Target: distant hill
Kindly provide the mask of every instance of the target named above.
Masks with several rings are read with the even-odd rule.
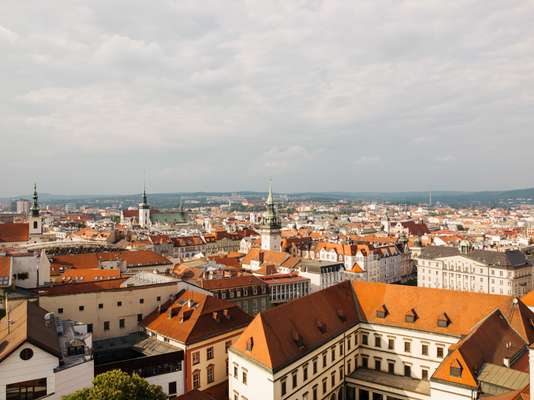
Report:
[[[490,206],[504,206],[522,203],[529,204],[534,204],[534,188],[503,191],[481,191],[477,192],[457,191],[440,191],[432,192],[432,202],[455,206],[473,206],[477,205]],[[290,193],[279,193],[275,195],[282,195],[290,200],[355,201],[371,201],[410,204],[428,203],[429,199],[429,192],[312,192]],[[217,203],[216,199],[236,195],[251,199],[261,199],[266,197],[266,192],[242,191],[240,192],[193,192],[171,193],[149,193],[149,202],[158,207],[178,207],[182,198],[187,202],[193,201],[200,204],[211,203]],[[103,206],[114,204],[119,204],[124,207],[135,205],[140,201],[140,194],[120,195],[58,195],[43,193],[39,195],[41,202],[49,204],[64,204],[69,203],[93,205],[99,204]],[[20,198],[30,199],[32,195],[25,195],[2,199],[4,202]],[[222,198],[219,202],[225,202]]]

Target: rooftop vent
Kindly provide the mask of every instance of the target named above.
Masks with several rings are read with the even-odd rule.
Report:
[[[417,315],[415,311],[416,310],[412,308],[405,316],[405,322],[412,323],[414,323],[417,319]]]
[[[386,318],[389,313],[387,309],[385,304],[383,304],[380,309],[379,308],[376,312],[376,317],[379,318]]]
[[[324,334],[327,330],[326,324],[320,320],[316,320],[316,325],[320,332]]]

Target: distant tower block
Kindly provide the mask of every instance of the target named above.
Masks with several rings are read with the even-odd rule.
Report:
[[[144,188],[142,199],[142,201],[139,205],[139,225],[144,228],[150,226],[150,205],[148,204],[146,192],[146,188]]]
[[[272,186],[270,183],[268,196],[266,202],[266,211],[263,216],[263,222],[260,230],[261,236],[261,250],[281,251],[281,223],[274,204],[272,192]]]

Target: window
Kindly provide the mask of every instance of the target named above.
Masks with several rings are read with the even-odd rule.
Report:
[[[99,303],[98,306],[99,309],[103,309],[104,306],[103,303]]]
[[[336,383],[335,384],[336,380],[336,376],[335,371],[332,371],[331,376],[331,386],[334,387]]]
[[[19,353],[19,357],[23,360],[26,361],[32,358],[34,353],[32,349],[30,348],[25,348]]]
[[[349,373],[349,375],[352,371],[351,359],[348,359],[347,364],[347,373]]]
[[[422,355],[423,355],[427,356],[428,354],[428,344],[422,344]]]
[[[207,368],[207,380],[208,384],[214,382],[214,367],[213,365],[209,365]],[[246,376],[244,373],[244,382],[246,385]]]
[[[297,372],[293,372],[292,375],[292,387],[294,390],[297,386],[297,382],[298,380]]]
[[[332,346],[331,349],[331,361],[334,362],[335,360],[335,346]]]
[[[195,370],[193,373],[193,389],[199,389],[200,385],[200,372],[199,370]]]
[[[120,319],[119,322],[119,328],[125,328],[125,319]]]
[[[375,359],[375,370],[380,371],[381,371],[381,360],[379,359]]]
[[[312,400],[318,400],[318,386],[316,385],[314,385],[312,389]]]
[[[64,310],[62,309],[64,308],[58,308],[57,312],[59,313],[57,314],[62,314]]]
[[[84,311],[84,306],[82,305],[79,306],[79,311]]]
[[[404,376],[409,377],[411,377],[411,366],[409,365],[404,365]]]
[[[248,371],[244,369],[242,371],[242,380],[243,384],[247,385],[247,375]]]
[[[389,338],[388,341],[388,349],[390,350],[394,350],[394,344],[395,342],[393,338]]]
[[[308,378],[308,366],[306,365],[304,366],[303,367],[303,379],[305,382]]]
[[[143,314],[137,314],[137,321],[140,322],[141,322],[143,318]]]
[[[231,346],[232,345],[232,341],[230,340],[228,341],[226,341],[225,344],[225,353],[228,353],[228,350]]]
[[[117,301],[117,307],[121,307],[122,305],[122,301]]]
[[[388,373],[390,374],[394,374],[395,372],[395,362],[390,360],[389,362],[388,360]]]
[[[234,364],[233,372],[234,378],[236,378],[237,380],[238,376],[238,365],[236,364]]]
[[[322,381],[322,389],[324,395],[327,391],[327,378],[324,378]]]
[[[144,300],[142,297],[140,300],[139,298],[139,303],[142,304],[144,304]]]
[[[214,358],[214,348],[212,347],[208,347],[206,351],[206,356],[208,360],[210,360]]]
[[[364,345],[368,345],[368,335],[366,334],[362,334],[362,344]]]
[[[200,362],[200,352],[198,351],[192,353],[192,364],[195,365],[199,364]]]
[[[375,336],[375,347],[376,347],[380,348],[381,346],[381,337],[379,336]]]
[[[313,368],[313,374],[315,375],[317,372],[317,365],[318,361],[316,357],[315,360],[314,358],[312,362]]]
[[[462,373],[462,368],[457,366],[456,367],[452,366],[450,368],[450,375],[454,377],[461,377]]]
[[[157,302],[160,302],[161,300],[161,296],[157,296],[156,299]]]
[[[405,341],[404,344],[404,352],[409,353],[411,352],[411,342]]]
[[[325,351],[323,354],[322,352],[322,364],[323,368],[326,368],[327,362],[327,355]]]
[[[177,388],[177,383],[175,382],[169,382],[168,387],[168,391],[169,395],[176,394]]]
[[[285,379],[281,381],[281,394],[282,396],[286,394],[287,392],[286,381]]]
[[[421,371],[421,379],[424,380],[428,380],[428,370],[423,368]]]
[[[6,385],[6,399],[11,400],[27,399],[29,400],[44,397],[47,395],[47,381],[46,378],[32,380]]]
[[[110,328],[110,322],[108,321],[104,321],[104,331],[108,331]]]
[[[444,354],[444,348],[442,347],[437,347],[437,357],[439,358],[443,358]]]
[[[93,331],[93,324],[91,323],[89,324],[87,324],[87,331],[88,333],[92,333]]]
[[[362,367],[364,368],[368,368],[368,358],[367,356],[363,356],[362,359]]]

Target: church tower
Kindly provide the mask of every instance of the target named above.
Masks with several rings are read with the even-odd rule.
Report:
[[[261,236],[261,250],[268,250],[280,252],[281,250],[281,223],[274,204],[272,192],[272,186],[270,183],[268,196],[266,202],[266,211],[263,216],[263,222],[260,230]]]
[[[150,207],[147,201],[146,188],[144,188],[142,199],[142,201],[139,205],[139,215],[138,222],[139,220],[139,225],[144,228],[149,226],[151,222],[150,221]]]
[[[33,202],[30,210],[29,225],[29,231],[30,237],[33,237],[42,235],[42,220],[40,216],[40,210],[38,202],[38,196],[36,186],[36,184],[34,184]]]

